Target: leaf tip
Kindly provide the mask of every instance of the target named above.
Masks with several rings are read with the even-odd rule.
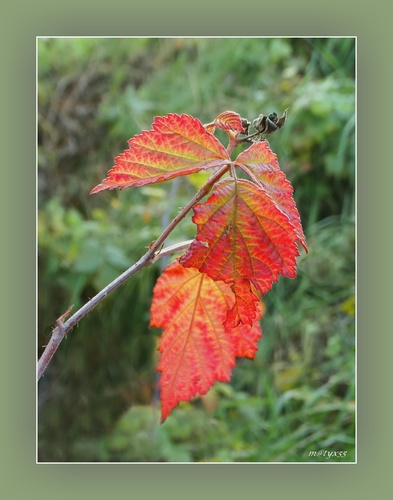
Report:
[[[91,190],[89,194],[91,194],[89,195],[95,194],[107,188],[101,184],[98,184],[97,186],[92,189]]]

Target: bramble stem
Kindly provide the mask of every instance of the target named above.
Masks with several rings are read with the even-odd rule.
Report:
[[[51,338],[40,358],[37,364],[37,381],[41,378],[58,347],[65,336],[74,326],[106,297],[126,281],[133,275],[143,268],[154,263],[158,258],[183,249],[189,245],[190,241],[174,245],[165,249],[161,248],[166,239],[179,223],[191,210],[200,200],[208,194],[215,183],[227,172],[230,167],[230,162],[227,164],[223,165],[217,172],[213,173],[206,183],[201,187],[194,197],[190,201],[169,224],[159,237],[150,246],[147,252],[134,264],[99,292],[66,321],[62,321],[66,315],[65,312],[56,322],[56,327],[53,329]]]

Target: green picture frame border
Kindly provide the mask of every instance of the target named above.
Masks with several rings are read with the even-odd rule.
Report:
[[[388,24],[390,17],[374,2],[372,14],[367,4],[355,6],[333,1],[326,4],[316,4],[309,1],[266,3],[251,1],[244,5],[201,1],[196,4],[173,1],[137,4],[115,1],[105,4],[70,1],[64,4],[38,0],[28,5],[7,5],[4,10],[2,55],[3,137],[4,141],[2,210],[5,232],[2,248],[2,259],[4,272],[3,359],[2,453],[4,478],[2,488],[22,498],[24,493],[34,498],[105,498],[109,495],[151,498],[161,496],[199,498],[203,495],[237,498],[241,495],[307,498],[330,498],[334,494],[342,498],[375,493],[386,486],[388,481],[391,392],[387,370],[392,340],[388,323],[389,299],[389,259],[391,223],[389,216],[391,176],[387,135],[390,131],[388,111],[391,55]],[[357,264],[358,464],[227,464],[144,465],[140,464],[65,464],[49,465],[36,463],[35,341],[36,305],[36,128],[36,36],[357,36]]]

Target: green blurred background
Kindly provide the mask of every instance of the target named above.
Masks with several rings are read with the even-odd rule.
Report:
[[[300,257],[297,280],[281,279],[265,297],[266,312],[262,322],[263,335],[255,361],[239,360],[229,384],[216,384],[206,396],[181,404],[161,426],[156,386],[157,340],[160,332],[148,328],[152,289],[165,261],[141,271],[92,311],[63,341],[38,387],[38,461],[119,462],[174,462],[327,462],[326,455],[310,456],[310,451],[346,451],[346,456],[331,461],[355,461],[355,40],[351,38],[117,38],[39,38],[38,49],[38,355],[48,341],[56,319],[73,303],[74,311],[140,257],[176,213],[193,196],[203,176],[197,175],[143,188],[106,192],[89,197],[89,191],[104,178],[113,161],[127,146],[127,140],[144,129],[150,129],[154,116],[185,112],[207,123],[224,110],[232,110],[251,120],[259,115],[290,108],[286,126],[271,137],[270,144],[294,189],[310,252]],[[195,230],[189,216],[170,237],[169,244],[194,237]]]

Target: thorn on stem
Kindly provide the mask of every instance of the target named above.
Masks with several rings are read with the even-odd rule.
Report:
[[[63,322],[70,313],[74,306],[75,305],[71,305],[58,319],[56,322],[57,325],[57,321]]]
[[[62,316],[60,318],[56,320],[56,325],[59,329],[60,332],[63,337],[67,338],[67,333],[64,327],[64,325],[61,320]]]

